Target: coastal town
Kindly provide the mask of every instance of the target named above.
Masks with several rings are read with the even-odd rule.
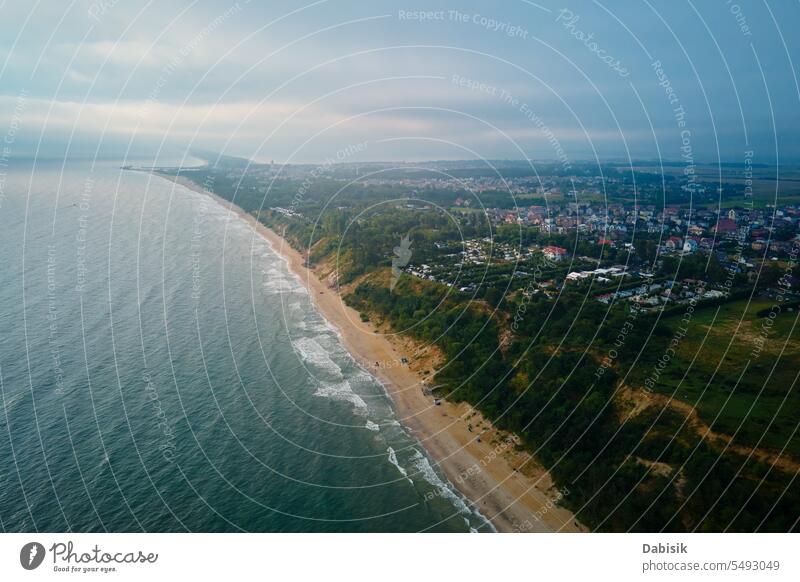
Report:
[[[538,233],[543,242],[527,244],[500,242],[489,237],[434,244],[439,252],[437,260],[405,267],[408,274],[458,288],[461,293],[473,293],[480,282],[502,282],[507,289],[556,297],[565,286],[584,290],[603,304],[617,299],[635,302],[646,308],[690,301],[699,295],[704,300],[725,298],[736,281],[752,284],[760,274],[778,264],[794,265],[800,243],[800,207],[796,205],[758,209],[731,208],[722,213],[676,206],[659,209],[652,205],[602,205],[594,203],[568,203],[549,206],[536,205],[516,210],[490,208],[485,211],[495,229],[506,227],[506,232],[523,229]],[[687,277],[677,280],[668,273],[676,261],[715,262],[731,281],[709,279],[703,276]],[[794,290],[800,281],[789,266],[781,284]],[[549,235],[563,244],[546,244]],[[459,197],[456,206],[464,204]],[[670,268],[664,269],[665,259]]]
[[[578,291],[605,305],[622,299],[649,311],[692,301],[725,300],[756,284],[759,293],[770,293],[778,284],[789,299],[794,297],[800,282],[793,269],[800,245],[800,199],[794,191],[777,199],[769,197],[769,177],[749,161],[740,168],[727,167],[719,178],[686,178],[677,166],[672,174],[644,166],[629,174],[613,166],[597,167],[585,163],[568,168],[552,163],[532,168],[522,162],[494,162],[489,170],[471,162],[428,162],[424,167],[408,164],[328,164],[317,166],[285,166],[270,164],[226,168],[227,179],[238,181],[239,195],[246,191],[283,204],[270,205],[266,211],[284,219],[312,223],[321,212],[352,220],[366,200],[391,199],[383,205],[417,221],[436,214],[444,217],[434,236],[412,241],[414,251],[402,270],[410,276],[442,284],[459,293],[482,298],[488,295],[519,293],[554,298],[565,292]],[[308,194],[316,183],[339,185],[341,204],[321,209]]]

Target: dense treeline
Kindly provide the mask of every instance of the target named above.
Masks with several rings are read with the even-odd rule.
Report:
[[[609,531],[721,531],[786,531],[796,526],[800,496],[789,475],[729,452],[723,456],[687,427],[686,418],[668,408],[653,407],[634,417],[624,418],[615,395],[621,376],[631,363],[644,367],[654,364],[672,337],[668,327],[654,325],[656,316],[640,314],[637,326],[625,326],[632,318],[625,309],[609,309],[594,302],[582,306],[580,298],[567,296],[557,303],[536,298],[527,304],[526,316],[519,320],[515,337],[505,352],[498,350],[500,339],[496,318],[484,307],[470,306],[452,299],[439,306],[443,290],[432,284],[401,282],[392,294],[385,286],[361,284],[348,299],[356,308],[388,319],[396,330],[405,330],[422,342],[435,342],[447,356],[447,363],[434,379],[447,398],[469,401],[502,428],[515,432],[565,491],[565,502],[588,526]],[[624,339],[630,349],[618,349],[618,361],[600,371],[603,357],[615,344],[623,327],[630,328]],[[520,307],[516,301],[501,303],[504,312]],[[605,315],[607,323],[597,327]]]

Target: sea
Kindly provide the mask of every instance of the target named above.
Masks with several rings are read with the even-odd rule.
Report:
[[[315,310],[306,291],[281,257],[245,221],[209,197],[146,172],[125,170],[119,160],[17,160],[0,167],[0,526],[6,532],[481,532],[493,529],[486,519],[454,489],[414,437],[396,418],[384,387],[349,356],[335,330]]]

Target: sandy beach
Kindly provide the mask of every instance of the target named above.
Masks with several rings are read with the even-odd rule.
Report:
[[[455,404],[444,401],[437,405],[425,391],[424,375],[431,361],[420,357],[409,341],[379,332],[371,323],[362,321],[358,313],[346,305],[337,291],[306,266],[305,257],[276,233],[236,206],[187,179],[155,174],[212,197],[224,207],[241,216],[287,260],[290,268],[303,282],[320,313],[339,331],[344,345],[355,359],[385,385],[392,400],[398,420],[417,438],[456,488],[501,532],[577,532],[586,530],[569,511],[556,505],[561,493],[554,487],[549,475],[529,454],[517,450],[511,436],[494,428],[466,403]]]

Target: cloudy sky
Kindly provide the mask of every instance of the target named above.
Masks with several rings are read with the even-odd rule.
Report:
[[[356,144],[364,144],[352,160],[404,160],[484,158],[652,158],[739,161],[752,149],[756,163],[800,161],[800,92],[798,85],[800,2],[728,1],[560,2],[516,0],[493,2],[276,1],[116,2],[112,0],[0,2],[0,134],[5,134],[6,155],[48,157],[174,155],[196,147],[262,160],[309,162],[324,160]]]

